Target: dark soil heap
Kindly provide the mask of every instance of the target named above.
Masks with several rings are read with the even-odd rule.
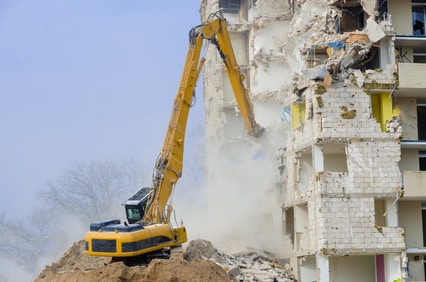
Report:
[[[215,281],[219,282],[232,280],[221,266],[209,260],[196,260],[188,261],[177,258],[165,259],[154,259],[147,265],[127,266],[122,262],[112,262],[110,258],[87,256],[84,252],[84,240],[76,243],[56,262],[44,269],[35,280],[35,282],[90,282],[94,281],[105,282],[115,281],[119,282],[132,281],[172,281],[176,282],[193,281]],[[185,256],[193,257],[199,257],[200,250],[191,249],[197,252],[197,255],[191,254],[190,246],[186,251]],[[209,257],[209,253],[202,257]]]

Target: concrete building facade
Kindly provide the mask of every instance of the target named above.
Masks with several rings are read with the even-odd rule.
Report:
[[[201,6],[202,19],[206,19],[210,13],[221,10],[228,22],[234,49],[241,69],[246,77],[246,86],[251,94],[258,122],[267,129],[261,141],[247,141],[231,90],[215,49],[207,54],[203,80],[206,115],[206,136],[208,141],[207,170],[207,179],[213,182],[230,174],[248,178],[239,163],[244,161],[243,155],[273,168],[274,172],[265,175],[259,170],[268,180],[257,189],[263,191],[258,200],[269,199],[262,220],[275,227],[261,230],[256,233],[266,241],[272,236],[282,242],[270,246],[274,253],[288,258],[299,281],[425,281],[426,258],[426,173],[426,127],[421,121],[426,118],[426,39],[425,34],[426,0],[416,0],[203,0]],[[217,169],[224,158],[236,159],[231,168]],[[259,157],[258,151],[265,152],[266,158]]]

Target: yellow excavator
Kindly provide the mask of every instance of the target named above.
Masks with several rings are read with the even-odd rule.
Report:
[[[139,190],[124,203],[127,221],[123,223],[119,220],[112,220],[94,223],[90,224],[90,229],[85,236],[85,254],[92,256],[104,256],[122,259],[139,257],[155,253],[167,254],[167,250],[180,246],[187,241],[186,230],[184,226],[173,226],[170,220],[173,209],[169,201],[170,196],[178,180],[182,176],[185,131],[189,112],[195,94],[194,90],[205,59],[200,57],[202,47],[207,42],[215,45],[224,63],[241,114],[248,132],[252,136],[259,137],[265,129],[255,122],[253,107],[249,95],[243,83],[244,77],[239,70],[226,26],[226,20],[219,11],[210,15],[206,22],[191,29],[189,36],[189,47],[178,91],[174,102],[167,132],[162,149],[156,162],[153,175],[153,187],[145,187]]]

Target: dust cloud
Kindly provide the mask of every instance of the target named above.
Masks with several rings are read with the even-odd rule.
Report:
[[[183,193],[187,199],[179,198],[179,202],[175,203],[175,208],[184,218],[188,232],[189,240],[200,239],[207,239],[220,249],[233,253],[241,252],[250,249],[266,251],[282,258],[288,257],[290,248],[282,229],[281,222],[281,209],[282,201],[279,197],[280,193],[273,182],[278,180],[279,176],[276,166],[275,153],[266,143],[262,144],[246,142],[240,145],[230,145],[212,162],[208,164],[209,169],[206,173],[207,184],[202,187],[186,187],[176,193]],[[269,143],[274,138],[268,135]]]
[[[0,281],[8,282],[21,281],[32,281],[34,277],[34,273],[31,272],[25,269],[24,266],[18,264],[14,262],[7,258],[2,258],[4,259],[0,259],[0,264],[2,269],[0,275]]]

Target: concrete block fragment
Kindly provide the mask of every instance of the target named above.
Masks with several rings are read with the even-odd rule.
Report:
[[[370,17],[367,21],[366,31],[369,38],[372,42],[376,42],[380,40],[385,37],[385,34],[382,28],[371,18]]]
[[[227,274],[233,277],[234,277],[238,276],[241,272],[240,268],[236,265],[232,267],[227,271]]]

